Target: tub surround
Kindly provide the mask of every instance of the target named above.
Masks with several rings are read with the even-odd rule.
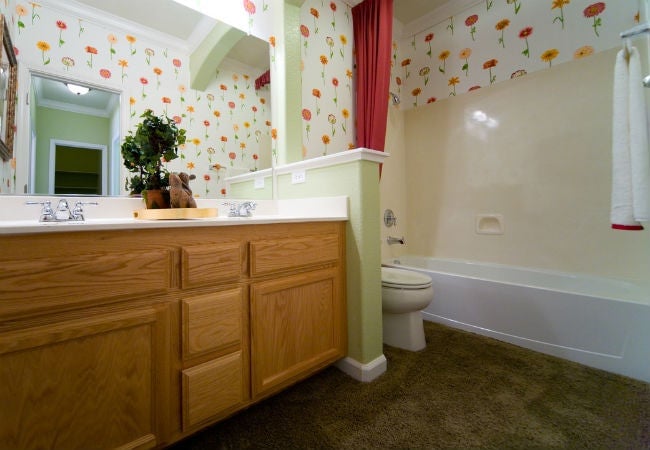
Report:
[[[610,227],[612,87],[616,48],[518,78],[406,111],[392,111],[389,115],[391,154],[382,173],[382,210],[391,207],[399,218],[397,231],[383,228],[384,232],[406,237],[406,246],[383,246],[383,257],[414,253],[435,257],[474,260],[634,280],[646,279],[650,270],[650,232],[613,231]],[[476,218],[484,214],[502,215],[504,225],[503,234],[476,234]],[[634,44],[647,53],[647,45],[640,39]],[[495,127],[488,126],[485,117],[493,119]]]

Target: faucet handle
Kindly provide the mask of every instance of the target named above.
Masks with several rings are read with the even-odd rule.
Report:
[[[73,209],[71,213],[71,219],[73,220],[84,221],[83,210],[83,206],[86,205],[97,205],[100,203],[96,202],[88,202],[76,201]]]
[[[46,200],[41,202],[37,201],[26,201],[25,204],[28,205],[42,205],[43,208],[41,209],[52,211],[51,206],[51,202],[50,200]]]
[[[24,203],[27,205],[42,205],[39,221],[43,222],[46,221],[51,221],[55,220],[55,215],[53,210],[51,206],[51,200],[46,200],[41,202],[37,201],[28,201]]]

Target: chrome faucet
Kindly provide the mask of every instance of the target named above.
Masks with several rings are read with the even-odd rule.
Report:
[[[388,245],[398,244],[403,245],[405,245],[405,239],[404,237],[398,238],[390,236],[389,237],[388,235],[387,240]]]
[[[42,202],[34,201],[29,201],[24,204],[31,205],[40,205],[42,206],[39,219],[39,222],[46,222],[57,221],[53,210],[51,206],[51,201],[47,200]]]
[[[252,212],[256,207],[256,203],[252,201],[245,201],[240,203],[236,202],[230,202],[224,203],[230,207],[228,217],[252,217]]]
[[[66,221],[71,220],[71,212],[68,201],[65,199],[60,199],[55,213],[55,217],[56,221]]]
[[[50,199],[42,202],[32,201],[25,202],[29,205],[41,205],[42,207],[39,219],[39,222],[57,222],[80,221],[84,221],[85,219],[83,213],[83,205],[98,205],[98,202],[85,202],[77,201],[75,204],[73,209],[70,209],[69,202],[65,199],[60,199],[55,212],[52,208]]]

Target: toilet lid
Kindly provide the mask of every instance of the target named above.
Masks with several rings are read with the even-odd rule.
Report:
[[[432,282],[431,278],[426,275],[413,271],[388,267],[381,267],[382,273],[382,285],[390,287],[421,288],[425,288],[430,287]]]

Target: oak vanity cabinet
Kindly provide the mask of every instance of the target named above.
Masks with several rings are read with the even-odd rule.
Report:
[[[168,249],[149,249],[136,254],[120,246],[109,251],[106,244],[114,239],[109,235],[99,235],[96,242],[88,233],[54,234],[49,235],[0,237],[2,269],[0,281],[0,449],[62,448],[67,449],[153,447],[160,441],[166,419],[165,411],[169,411],[169,340],[170,313],[169,304],[151,293],[162,295],[170,288],[172,255]]]
[[[260,281],[253,281],[250,294],[252,399],[262,398],[295,382],[345,356],[346,336],[344,290],[344,235],[341,229],[332,227],[314,235],[285,237],[255,240],[250,243],[251,273],[253,280],[264,278]]]
[[[345,222],[316,222],[308,223],[213,226],[103,231],[67,231],[0,236],[0,449],[162,448],[246,407],[306,377],[345,355],[346,344],[345,271]]]

